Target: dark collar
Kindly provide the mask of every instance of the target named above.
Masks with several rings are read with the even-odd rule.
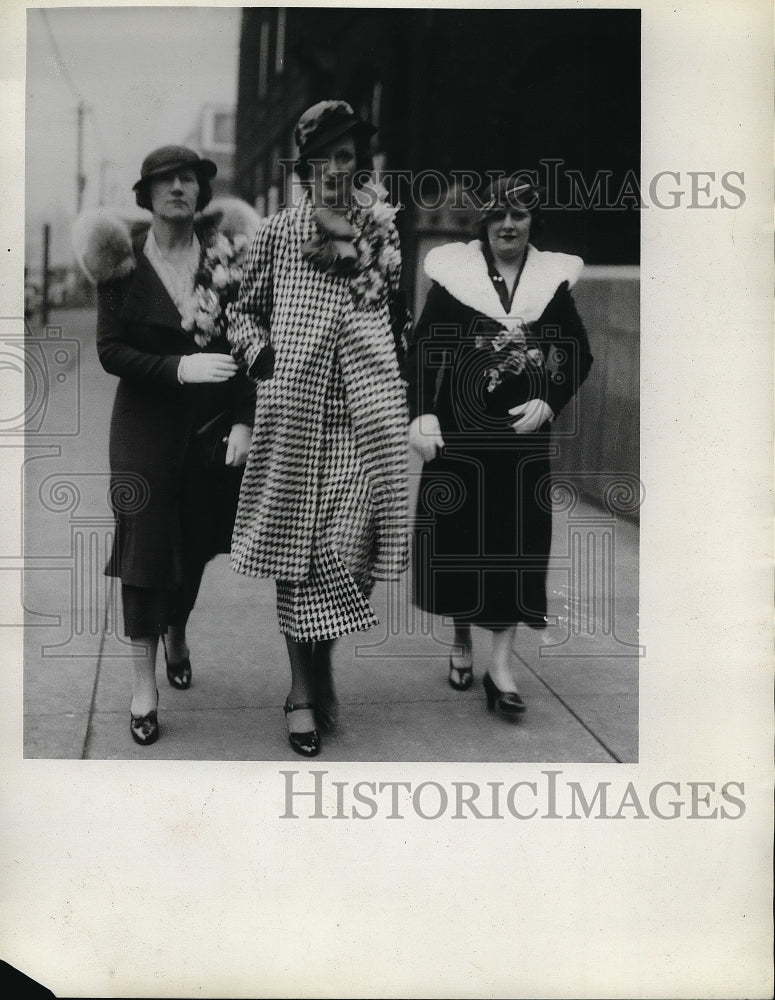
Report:
[[[134,247],[136,266],[128,280],[128,287],[122,312],[125,319],[148,324],[165,326],[182,331],[180,313],[155,270],[143,251],[144,237]]]
[[[511,291],[509,291],[506,281],[496,267],[492,253],[488,244],[483,241],[482,250],[487,266],[488,274],[498,295],[505,314],[510,312],[513,301],[525,262],[527,254],[523,257],[521,266]]]

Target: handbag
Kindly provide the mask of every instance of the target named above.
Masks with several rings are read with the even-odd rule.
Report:
[[[233,422],[231,414],[224,410],[211,419],[197,430],[197,436],[199,440],[206,466],[216,469],[224,469],[225,465],[228,439]]]

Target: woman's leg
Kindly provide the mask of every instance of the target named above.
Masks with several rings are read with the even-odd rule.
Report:
[[[295,704],[314,703],[315,695],[315,687],[313,671],[313,659],[314,643],[294,640],[285,635],[291,670],[291,689],[287,700]],[[287,719],[289,731],[295,733],[309,732],[317,728],[313,709],[301,709],[287,714]]]
[[[513,646],[516,630],[514,625],[503,629],[493,630],[492,635],[492,664],[490,670],[490,675],[494,683],[502,692],[518,692],[518,686],[514,677],[513,664]]]
[[[315,692],[314,699],[319,726],[325,731],[331,729],[335,726],[337,719],[337,705],[338,701],[333,680],[332,661],[332,655],[335,639],[315,640],[312,657],[312,664]]]
[[[190,653],[186,636],[187,616],[186,620],[181,623],[175,625],[171,624],[168,627],[164,642],[165,643],[167,658],[169,664],[177,664],[189,657]]]
[[[158,642],[158,636],[149,636],[145,637],[131,637],[130,641],[133,646],[133,665],[134,671],[132,701],[130,710],[132,715],[141,716],[146,715],[157,707],[157,691],[155,667]]]
[[[468,623],[454,618],[454,643],[450,657],[448,682],[455,690],[464,691],[471,687],[473,677],[472,670],[472,642],[470,626]]]
[[[122,600],[124,620],[124,631],[133,648],[133,680],[131,713],[136,716],[144,716],[157,707],[156,673],[155,668],[160,624],[165,614],[164,600],[158,591],[122,583]]]
[[[165,639],[165,645],[167,661],[170,665],[178,664],[189,657],[190,653],[186,636],[187,623],[196,601],[204,572],[205,564],[201,563],[188,570],[187,578],[182,585],[176,597],[170,610],[168,627]]]
[[[457,669],[467,669],[472,667],[472,642],[470,625],[466,622],[454,619],[454,645],[451,657],[453,666]]]

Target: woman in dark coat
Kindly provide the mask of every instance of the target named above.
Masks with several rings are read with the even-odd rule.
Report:
[[[155,661],[159,636],[164,637],[168,681],[178,690],[190,687],[192,673],[185,627],[195,602],[206,562],[219,552],[228,552],[241,472],[249,448],[255,396],[252,382],[239,371],[216,320],[224,293],[240,279],[231,244],[212,229],[196,231],[194,217],[210,200],[215,165],[184,147],[172,147],[156,150],[145,159],[136,189],[138,205],[153,212],[150,229],[135,245],[131,273],[99,285],[97,350],[104,370],[119,377],[110,430],[111,500],[117,522],[114,547],[106,573],[121,578],[125,631],[135,648],[130,730],[135,741],[146,746],[158,737]],[[211,459],[208,449],[217,448],[220,435],[226,450]],[[215,434],[197,433],[216,417]],[[201,293],[203,272],[207,274],[212,294]]]
[[[410,339],[406,370],[411,422],[409,440],[425,461],[419,487],[414,534],[414,602],[422,609],[454,619],[455,639],[449,666],[449,684],[457,690],[468,690],[473,680],[471,624],[492,632],[491,665],[483,680],[489,707],[514,720],[526,709],[513,671],[512,648],[518,622],[539,630],[546,626],[546,575],[552,532],[549,488],[550,425],[587,376],[592,359],[586,334],[569,291],[584,265],[578,256],[538,251],[528,242],[538,202],[536,190],[524,182],[502,178],[489,190],[480,219],[480,240],[437,247],[426,256],[425,272],[433,281],[421,316]]]

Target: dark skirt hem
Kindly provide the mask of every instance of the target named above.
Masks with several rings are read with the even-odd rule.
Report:
[[[547,629],[548,621],[546,616],[534,616],[516,615],[508,620],[496,619],[475,614],[460,613],[454,610],[449,610],[437,607],[430,607],[414,599],[413,602],[414,606],[426,613],[441,617],[449,617],[466,624],[492,631],[497,631],[523,624],[537,631]]]

